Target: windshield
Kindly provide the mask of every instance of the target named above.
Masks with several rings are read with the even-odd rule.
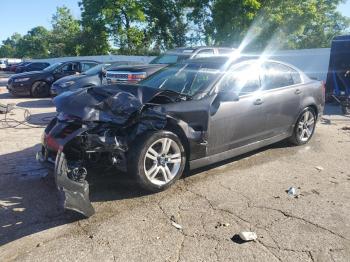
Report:
[[[55,63],[49,66],[42,70],[45,71],[50,71],[54,70],[59,67],[59,66],[63,64],[62,62],[57,62],[59,63]]]
[[[149,63],[152,64],[174,64],[185,60],[191,57],[189,55],[185,55],[169,54],[165,54],[160,56],[159,56],[154,59]]]
[[[206,65],[200,64],[176,64],[178,65],[171,66],[161,70],[144,80],[139,83],[142,85],[157,89],[168,90],[179,93],[184,95],[191,96],[203,92],[210,84],[216,80],[219,75],[220,70],[218,70],[220,66],[217,64]]]

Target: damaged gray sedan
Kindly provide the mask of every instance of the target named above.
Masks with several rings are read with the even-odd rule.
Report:
[[[45,129],[42,141],[42,150],[36,156],[41,162],[54,164],[56,185],[65,195],[64,207],[89,216],[93,214],[94,210],[89,200],[89,186],[87,179],[90,168],[98,166],[119,169],[134,177],[141,187],[152,192],[160,191],[169,187],[183,174],[185,167],[193,169],[233,157],[288,138],[292,143],[299,145],[307,143],[314,133],[316,121],[324,109],[324,93],[321,83],[310,79],[304,74],[292,66],[278,62],[243,56],[234,58],[224,57],[215,57],[193,60],[167,67],[136,85],[120,85],[101,87],[94,87],[73,92],[66,92],[54,99],[58,114]]]

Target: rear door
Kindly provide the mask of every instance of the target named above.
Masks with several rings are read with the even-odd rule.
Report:
[[[298,71],[286,65],[276,62],[267,62],[263,64],[262,83],[262,91],[264,94],[264,101],[266,113],[266,119],[267,129],[270,137],[288,132],[296,120],[300,110],[300,103],[303,90],[302,80]]]

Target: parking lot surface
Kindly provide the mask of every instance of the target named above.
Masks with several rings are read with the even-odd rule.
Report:
[[[71,261],[75,260],[92,261],[292,261],[350,261],[350,129],[350,119],[340,116],[338,107],[328,107],[325,116],[318,124],[315,136],[309,144],[301,147],[292,147],[283,142],[203,169],[190,172],[167,191],[148,195],[138,190],[127,174],[97,172],[94,176],[90,195],[96,214],[87,220],[76,214],[63,211],[59,205],[59,200],[52,176],[35,161],[35,153],[39,148],[40,139],[44,124],[54,115],[55,109],[50,99],[13,98],[4,88],[0,88],[0,102],[16,104],[31,110],[30,127],[21,125],[15,128],[7,128],[15,122],[4,123],[4,115],[0,115],[0,255],[1,261]],[[256,232],[258,240],[243,243],[237,235],[242,231]],[[8,117],[23,121],[23,110],[17,109]],[[297,196],[290,196],[285,192],[292,186],[296,188]]]

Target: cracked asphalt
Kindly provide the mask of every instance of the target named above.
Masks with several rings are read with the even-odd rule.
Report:
[[[35,161],[35,153],[38,149],[43,126],[55,111],[50,99],[14,98],[0,87],[0,103],[13,103],[30,110],[32,116],[28,122],[40,128],[25,127],[8,128],[0,114],[0,258],[4,261],[178,261],[350,261],[350,131],[343,128],[350,127],[350,118],[341,116],[337,107],[329,106],[323,120],[318,123],[316,134],[307,146],[292,147],[283,142],[188,174],[167,191],[149,195],[139,191],[127,174],[95,172],[91,186],[91,198],[96,214],[87,220],[74,213],[64,212],[59,205],[59,198],[54,185],[53,177]],[[242,231],[254,231],[258,237],[257,241],[243,243],[237,235]],[[296,187],[298,197],[287,196],[286,190],[292,186]],[[23,111],[17,110],[9,117],[19,120],[23,119]],[[182,229],[174,227],[173,222],[181,225]]]

